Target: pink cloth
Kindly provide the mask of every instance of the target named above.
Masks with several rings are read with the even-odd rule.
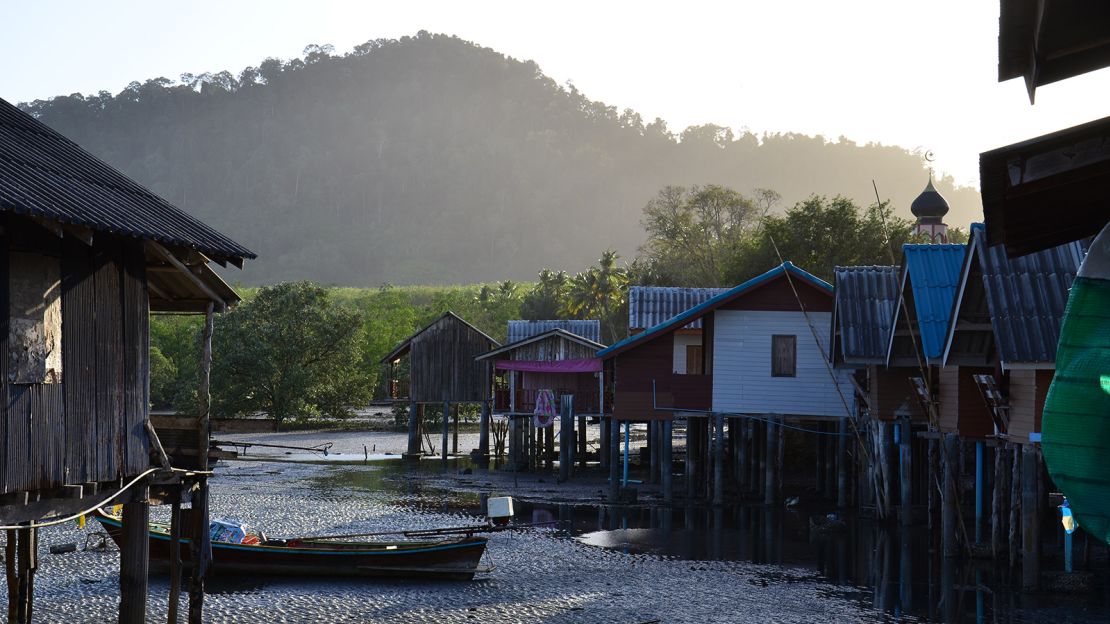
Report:
[[[534,413],[534,423],[537,428],[544,428],[552,425],[556,415],[555,396],[553,391],[549,389],[542,389],[537,391]]]
[[[499,360],[495,364],[495,369],[534,372],[569,373],[592,372],[598,372],[603,370],[601,360],[594,358],[586,358],[584,359],[573,359],[554,361]]]

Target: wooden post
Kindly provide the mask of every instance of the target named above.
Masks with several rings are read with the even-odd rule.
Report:
[[[620,453],[619,449],[620,431],[619,421],[609,418],[610,424],[609,428],[610,434],[608,442],[609,446],[609,482],[610,500],[616,500],[619,492],[620,468]]]
[[[740,499],[743,497],[748,485],[750,455],[748,447],[750,434],[749,429],[749,420],[742,418],[737,418],[735,422],[739,427],[737,445],[737,457],[738,469],[737,482]]]
[[[587,453],[588,455],[587,418],[580,416],[577,420],[578,450],[577,457],[579,467],[582,471],[586,470],[588,463]]]
[[[724,489],[723,485],[724,475],[724,418],[722,413],[719,412],[714,415],[714,445],[713,455],[714,469],[713,502],[714,506],[719,506],[723,504],[723,493]],[[719,533],[719,527],[717,527]]]
[[[900,428],[899,450],[900,486],[900,508],[901,522],[903,526],[910,526],[913,520],[912,499],[912,440],[911,423],[908,418],[897,424]]]
[[[600,418],[600,435],[599,439],[600,463],[602,470],[608,470],[610,463],[610,446],[609,441],[611,437],[610,431],[611,423],[610,419],[603,413]]]
[[[446,471],[447,466],[450,420],[450,402],[445,400],[443,404],[441,420],[441,461],[442,469]]]
[[[202,475],[197,478],[197,487],[192,496],[192,516],[195,523],[193,537],[190,542],[192,569],[189,591],[189,615],[188,620],[190,624],[203,624],[204,585],[211,554],[209,527],[208,488],[207,477]],[[200,401],[200,417],[198,421],[198,470],[208,471],[208,461],[210,406],[210,376],[212,357],[212,337],[214,329],[214,304],[210,302],[207,307],[204,327],[202,335],[202,355],[200,365],[201,370],[198,397]]]
[[[415,458],[421,456],[422,446],[419,423],[418,406],[414,401],[409,404],[408,425],[408,441],[406,455]]]
[[[1009,545],[1009,563],[1011,568],[1015,567],[1020,548],[1020,540],[1019,536],[1020,526],[1020,515],[1022,502],[1022,497],[1020,493],[1021,477],[1020,465],[1022,460],[1020,446],[1009,442],[1011,461],[1011,474],[1009,508],[1009,533],[1008,537]]]
[[[18,553],[18,563],[16,571],[16,594],[15,621],[21,624],[28,624],[32,621],[33,613],[34,576],[37,567],[37,529],[33,528],[17,529],[16,549]]]
[[[559,476],[561,483],[569,480],[571,472],[571,448],[573,444],[573,396],[565,395],[561,397],[560,408],[560,444],[559,455],[560,459]]]
[[[1003,499],[1008,489],[1009,475],[1009,467],[1006,460],[1006,448],[1003,444],[999,444],[994,447],[994,475],[992,493],[991,518],[991,550],[993,559],[997,559],[1002,550],[1003,528]]]
[[[120,556],[120,596],[119,619],[120,624],[143,624],[146,619],[146,606],[148,589],[149,549],[149,504],[146,499],[146,487],[135,490],[135,496],[141,499],[123,504],[122,529],[124,536],[124,541]]]
[[[928,441],[928,481],[927,485],[928,501],[928,517],[927,524],[931,537],[935,537],[935,530],[939,526],[940,500],[940,491],[937,484],[943,487],[942,475],[940,470],[939,447],[939,440],[931,437]]]
[[[17,529],[6,529],[5,559],[5,573],[8,589],[8,614],[7,621],[11,623],[17,621],[17,608],[19,600],[19,577],[16,566],[17,560]]]
[[[485,400],[481,402],[480,411],[480,424],[478,455],[480,467],[484,469],[488,469],[490,456],[490,447],[489,443],[490,431],[491,409],[489,400]]]
[[[685,462],[686,496],[688,502],[693,500],[697,495],[698,491],[696,479],[697,477],[697,456],[698,448],[697,419],[688,416],[686,430],[686,453]]]
[[[180,488],[171,506],[170,523],[170,553],[169,557],[170,577],[170,587],[167,617],[169,624],[177,624],[181,589],[182,564],[181,557],[181,495]]]
[[[841,418],[838,422],[837,430],[839,434],[836,441],[837,465],[837,506],[845,509],[848,505],[848,478],[847,461],[848,423],[847,418]]]
[[[828,494],[825,487],[826,447],[824,443],[825,436],[821,434],[825,431],[824,422],[817,422],[815,428],[819,432],[813,436],[816,447],[816,458],[814,470],[815,493],[821,497]]]
[[[545,466],[546,470],[553,470],[554,466],[553,464],[555,455],[555,442],[554,427],[552,423],[552,426],[545,428],[545,449],[544,453],[545,459]],[[571,434],[572,442],[570,446],[571,456],[570,462],[573,468],[574,454],[573,436],[574,432],[572,418],[572,423]]]
[[[1039,468],[1036,445],[1026,443],[1022,448],[1022,492],[1021,496],[1022,536],[1022,588],[1027,591],[1035,590],[1039,583],[1039,520],[1037,515]]]
[[[458,403],[453,406],[453,428],[452,453],[457,456],[459,451],[458,441],[459,442],[460,412],[461,407]]]
[[[673,503],[673,449],[672,447],[673,419],[667,419],[662,422],[663,437],[662,438],[662,456],[661,460],[662,470],[662,484],[664,505],[669,505]],[[667,518],[670,514],[670,510],[663,510]]]
[[[947,433],[944,437],[944,451],[942,459],[944,466],[944,481],[942,511],[943,552],[945,557],[953,557],[958,556],[957,533],[957,476],[958,467],[957,446],[957,433]]]
[[[826,450],[825,457],[825,496],[830,500],[836,500],[836,491],[838,480],[836,469],[837,460],[836,453],[837,448],[836,444],[837,438],[833,435],[824,435],[822,438]],[[823,430],[830,434],[836,433],[837,427],[837,423],[825,423]]]
[[[778,429],[777,422],[769,419],[766,422],[766,433],[764,467],[764,503],[767,505],[772,505],[777,503],[777,485],[775,471],[778,453],[778,442],[776,437]]]
[[[655,484],[659,482],[660,471],[659,464],[659,454],[658,450],[660,438],[659,433],[659,421],[649,420],[648,425],[647,447],[649,459],[649,475],[648,482]]]

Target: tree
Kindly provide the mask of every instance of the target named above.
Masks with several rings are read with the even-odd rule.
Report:
[[[823,279],[831,280],[834,266],[897,264],[901,257],[901,244],[912,241],[913,222],[893,216],[887,204],[874,204],[862,211],[851,199],[840,196],[831,198],[813,196],[788,210],[781,216],[771,215],[764,217],[759,228],[755,229],[745,239],[727,272],[730,284],[740,283],[788,260]]]
[[[618,341],[626,330],[628,274],[627,269],[616,265],[620,255],[611,249],[604,252],[597,265],[579,273],[569,280],[565,296],[563,311],[564,316],[571,318],[595,318],[600,320],[604,335],[612,342]]]
[[[563,303],[566,296],[569,278],[565,271],[555,271],[545,268],[538,272],[538,282],[524,297],[521,303],[521,318],[528,320],[544,320],[561,318]]]
[[[672,285],[711,287],[722,285],[725,280],[725,270],[746,232],[755,222],[757,208],[754,202],[736,191],[720,185],[708,185],[703,187],[695,186],[689,189],[678,186],[666,186],[644,207],[642,224],[649,238],[641,248],[641,253],[660,279],[673,281]]]
[[[218,318],[213,339],[212,394],[215,413],[228,416],[242,416],[265,412],[279,422],[291,417],[317,416],[342,417],[350,415],[352,407],[360,406],[369,400],[370,384],[366,377],[359,347],[362,337],[363,325],[360,313],[333,303],[326,289],[305,282],[263,287],[253,298]]]

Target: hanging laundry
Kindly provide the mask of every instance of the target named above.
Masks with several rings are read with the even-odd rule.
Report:
[[[537,428],[543,428],[552,426],[556,416],[556,403],[554,391],[549,389],[542,389],[537,391],[534,413],[534,423]]]

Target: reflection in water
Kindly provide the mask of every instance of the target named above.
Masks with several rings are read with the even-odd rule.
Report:
[[[517,522],[548,523],[560,533],[586,545],[625,552],[691,560],[743,561],[812,570],[830,583],[846,588],[846,595],[863,589],[869,603],[894,617],[953,623],[1089,623],[1110,621],[1110,597],[1102,585],[1087,595],[1022,594],[1011,589],[1015,580],[1007,568],[996,568],[988,562],[946,559],[938,555],[939,549],[926,527],[882,526],[866,518],[842,516],[843,524],[825,531],[810,522],[811,517],[823,518],[833,509],[818,507],[771,508],[760,505],[713,507],[692,505],[674,508],[631,506],[548,504],[515,500]],[[406,466],[398,461],[381,463],[369,470],[334,471],[326,481],[338,485],[396,492],[399,503],[420,507],[434,504],[437,510],[483,515],[487,495],[422,491],[418,480],[401,478],[406,472],[439,471],[439,462],[417,462]]]

